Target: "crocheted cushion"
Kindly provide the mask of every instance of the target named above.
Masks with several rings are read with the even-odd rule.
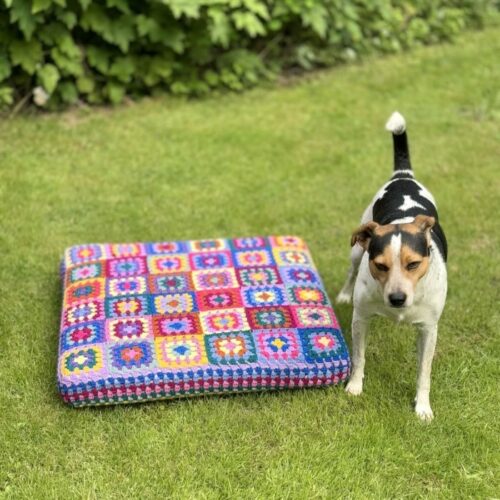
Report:
[[[206,394],[331,385],[344,380],[349,374],[349,355],[332,307],[305,243],[298,237],[256,237],[251,238],[122,244],[91,244],[70,247],[66,250],[62,265],[64,292],[59,345],[58,384],[63,400],[74,406],[123,403]]]

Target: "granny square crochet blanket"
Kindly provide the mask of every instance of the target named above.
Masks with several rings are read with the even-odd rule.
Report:
[[[336,318],[306,244],[299,237],[276,236],[245,238],[122,244],[89,244],[70,247],[66,250],[62,264],[64,291],[59,343],[58,386],[63,400],[74,406],[126,403],[209,394],[331,385],[347,379],[350,366],[349,355]]]

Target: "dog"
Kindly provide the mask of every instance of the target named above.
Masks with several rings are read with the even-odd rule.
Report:
[[[447,292],[447,243],[445,235],[439,223],[436,203],[431,193],[415,179],[410,161],[405,119],[397,112],[393,112],[386,125],[386,129],[393,134],[394,170],[392,177],[377,193],[363,214],[360,227],[353,232],[351,240],[351,264],[346,282],[337,297],[337,303],[353,303],[352,336],[353,347],[352,372],[346,390],[350,395],[362,394],[365,362],[365,348],[370,318],[379,315],[415,325],[420,333],[417,341],[418,361],[418,372],[415,402],[415,412],[422,420],[430,421],[433,417],[429,396],[430,390],[431,367],[437,338],[438,323],[445,304]]]

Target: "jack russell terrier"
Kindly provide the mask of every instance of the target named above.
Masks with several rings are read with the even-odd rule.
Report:
[[[417,342],[418,360],[418,372],[415,411],[422,420],[432,420],[433,414],[429,400],[431,368],[437,337],[437,325],[444,307],[447,293],[447,241],[439,223],[435,200],[430,192],[414,178],[410,162],[405,119],[396,111],[390,116],[385,128],[392,133],[394,152],[394,172],[391,178],[378,192],[362,216],[361,225],[352,235],[351,265],[346,282],[336,300],[340,303],[350,303],[352,297],[354,306],[352,323],[353,367],[346,391],[353,395],[361,394],[363,386],[366,338],[370,318],[379,315],[416,325],[420,334]]]

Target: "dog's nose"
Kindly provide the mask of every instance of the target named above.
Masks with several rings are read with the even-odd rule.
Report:
[[[402,307],[407,299],[407,295],[405,293],[401,292],[396,292],[389,295],[389,300],[391,304],[391,306],[396,307]]]

